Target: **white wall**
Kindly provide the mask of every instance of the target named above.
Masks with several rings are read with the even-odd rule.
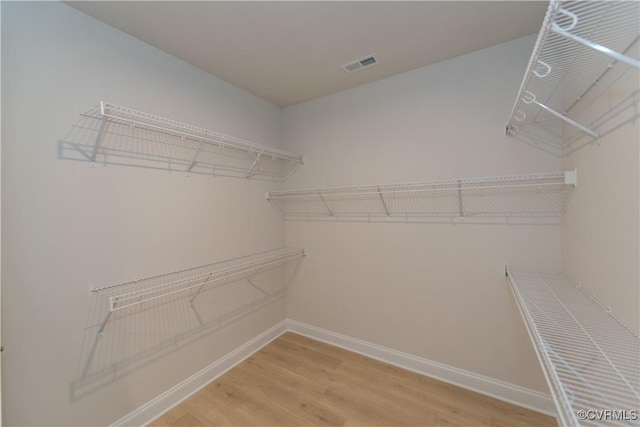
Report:
[[[97,425],[112,422],[286,317],[528,388],[546,391],[542,374],[503,274],[505,262],[523,270],[556,271],[562,268],[596,292],[630,325],[638,325],[638,120],[611,133],[599,147],[587,147],[562,160],[504,136],[504,127],[535,38],[527,37],[283,110],[278,108],[59,3],[2,3],[2,80],[2,140],[2,264],[3,414],[6,425],[32,424]],[[264,200],[264,191],[275,186],[255,182],[113,166],[89,168],[86,163],[59,160],[57,150],[82,112],[102,99],[257,141],[305,153],[307,162],[285,185],[289,188],[413,181],[550,171],[579,167],[579,185],[572,198],[564,225],[376,224],[283,222]],[[286,301],[277,302],[222,328],[202,328],[180,302],[118,318],[106,325],[104,340],[93,339],[106,308],[88,292],[92,288],[282,246],[309,246],[309,254]]]
[[[344,223],[287,222],[285,228],[287,245],[308,244],[309,254],[287,301],[289,318],[532,389],[547,390],[530,341],[503,275],[505,262],[523,270],[557,271],[560,267],[560,225],[542,226]],[[560,159],[504,136],[504,123],[512,106],[535,38],[527,37],[283,110],[285,148],[305,153],[307,163],[285,184],[291,188],[384,183],[556,171],[560,169]]]
[[[57,159],[57,147],[78,120],[78,113],[104,100],[150,112],[270,145],[280,144],[280,109],[60,3],[2,3],[2,336],[4,348],[2,370],[4,422],[8,425],[103,425],[114,421],[286,317],[283,299],[228,326],[203,330],[184,303],[166,305],[158,311],[140,310],[106,325],[105,337],[94,346],[96,328],[106,309],[89,292],[93,288],[283,246],[283,222],[264,200],[264,191],[274,186],[256,182],[168,172],[116,166],[89,168],[87,163]]]
[[[579,184],[571,197],[562,231],[562,258],[564,271],[575,280],[581,283],[586,290],[593,293],[623,321],[636,331],[640,331],[640,231],[638,221],[640,217],[639,199],[640,175],[639,149],[640,133],[639,114],[640,96],[640,79],[637,69],[618,63],[576,106],[570,113],[571,117],[582,123],[590,125],[595,122],[595,130],[603,135],[599,145],[592,142],[573,128],[566,126],[563,135],[565,142],[574,141],[568,152],[574,150],[563,159],[563,167],[567,169],[578,168]],[[637,41],[627,54],[639,57],[639,47]],[[606,114],[614,106],[618,114]]]
[[[2,234],[2,175],[1,169],[2,162],[1,158],[2,148],[2,130],[1,118],[0,120],[0,237]],[[2,302],[1,304],[2,286],[2,246],[0,243],[0,345],[2,342],[2,333],[1,320],[2,322],[1,310]],[[2,399],[1,374],[2,370],[1,365],[1,360],[2,358],[0,354],[0,425],[3,425],[2,408]],[[0,59],[1,57],[1,29],[2,25],[1,12],[1,6],[0,9]],[[0,99],[2,99],[2,87],[0,83]],[[0,69],[0,82],[2,81],[1,72],[1,66]],[[1,101],[0,103],[0,119],[1,117]]]

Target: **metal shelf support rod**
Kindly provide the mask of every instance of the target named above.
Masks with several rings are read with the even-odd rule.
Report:
[[[97,333],[97,335],[100,339],[104,334],[104,330],[107,323],[110,317],[113,312],[113,310],[110,310],[100,327]]]
[[[575,105],[586,96],[589,91],[598,84],[607,73],[614,67],[618,60],[613,60],[609,65],[595,80],[581,95],[577,97],[577,99],[564,111],[567,113],[572,110]],[[637,43],[640,38],[638,35],[627,47],[621,54],[626,54],[631,48],[635,43]]]
[[[458,183],[458,191],[459,211],[459,217],[462,218],[463,218],[464,214],[463,209],[462,188],[462,184],[460,180]]]
[[[566,116],[560,113],[541,103],[534,99],[532,102],[553,115],[568,123],[596,139],[600,139],[600,135],[596,132],[588,128]]]
[[[378,186],[377,189],[378,189],[378,193],[382,203],[387,216],[390,216],[390,212],[388,208],[384,198],[381,191],[380,186]]]
[[[105,132],[107,122],[106,117],[103,116],[99,129],[90,158],[90,162],[93,164],[96,160],[98,149],[99,147]]]
[[[618,61],[623,62],[629,65],[640,69],[640,61],[629,57],[606,47],[593,42],[561,29],[558,25],[554,23],[551,30],[557,34],[593,49],[602,53]]]
[[[262,265],[257,267],[256,267],[251,276],[247,280],[248,283],[261,293],[266,296],[268,295],[265,291],[253,283],[253,281],[252,281],[258,273]]]
[[[195,164],[196,163],[196,159],[205,141],[201,140],[198,146],[194,152],[189,164],[185,172],[188,173],[191,171]]]
[[[263,150],[258,153],[256,157],[256,158],[250,167],[245,176],[247,178],[251,177],[251,173],[256,166],[260,161],[261,155],[263,154],[264,150]]]
[[[295,279],[301,266],[304,259],[307,255],[308,249],[307,251],[307,246],[303,246],[303,257],[299,259],[296,265],[287,281],[285,285],[287,291]]]
[[[324,197],[320,191],[318,191],[318,193],[327,210],[329,214],[329,215],[334,216],[334,214],[330,208],[327,202]]]
[[[189,306],[193,306],[193,303],[195,299],[199,293],[202,288],[208,283],[213,273],[210,273],[200,286],[196,291],[189,302]]]

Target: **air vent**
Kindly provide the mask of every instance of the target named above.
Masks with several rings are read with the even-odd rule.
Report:
[[[346,64],[342,67],[349,73],[361,70],[361,69],[377,64],[378,61],[373,54],[368,56]]]

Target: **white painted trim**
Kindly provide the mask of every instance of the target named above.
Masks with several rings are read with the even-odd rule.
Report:
[[[554,403],[550,395],[464,370],[402,352],[313,326],[289,319],[287,323],[287,330],[320,341],[378,360],[473,391],[532,410],[556,417],[556,411]]]
[[[111,426],[139,426],[148,424],[174,407],[226,372],[231,369],[287,331],[287,321],[283,320],[198,372],[138,408],[115,422]]]
[[[385,362],[390,364],[504,401],[556,417],[554,402],[549,395],[419,357],[289,319],[280,322],[170,389],[113,423],[112,426],[134,426],[147,425],[256,352],[286,332],[289,331]]]

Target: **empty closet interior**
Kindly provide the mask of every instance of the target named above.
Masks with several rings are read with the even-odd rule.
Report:
[[[7,425],[141,425],[152,421],[284,333],[284,348],[311,338],[557,418],[559,425],[638,425],[640,405],[640,112],[640,3],[633,1],[560,1],[543,2],[121,2],[2,2],[1,282],[2,298],[2,420]]]

